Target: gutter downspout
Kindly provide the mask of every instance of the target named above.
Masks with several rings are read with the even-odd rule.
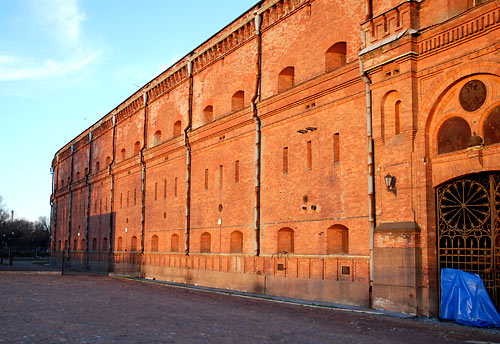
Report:
[[[71,237],[72,215],[72,185],[73,181],[74,165],[74,144],[72,144],[71,147],[71,160],[70,177],[70,181],[68,185],[69,195],[68,219],[68,261],[70,260],[71,242]]]
[[[147,118],[148,114],[147,111],[148,101],[148,97],[147,90],[144,90],[143,93],[144,110],[143,137],[143,143],[142,147],[140,151],[141,175],[141,252],[140,250],[141,256],[144,254],[145,238],[145,212],[146,208],[145,206],[146,198],[145,200],[146,180],[146,167],[144,155],[144,152],[147,146]]]
[[[88,170],[85,179],[86,184],[87,188],[87,207],[86,212],[85,235],[85,257],[86,255],[85,269],[89,271],[89,224],[90,218],[91,196],[91,184],[89,183],[89,179],[91,172],[91,168],[92,146],[93,137],[91,131],[89,131],[89,139],[88,162]]]
[[[366,87],[366,110],[367,132],[367,147],[368,169],[368,210],[369,232],[369,250],[370,254],[369,263],[369,307],[372,308],[373,304],[372,294],[373,284],[373,258],[374,240],[375,218],[375,190],[374,167],[374,147],[372,135],[372,101],[370,85],[371,81],[368,75],[364,70],[363,63],[360,56],[359,58],[360,76]]]
[[[369,20],[369,19],[373,18],[373,0],[366,0],[366,16],[365,20]]]
[[[262,38],[260,28],[261,30],[262,17],[256,10],[254,20],[257,45],[256,52],[256,78],[254,94],[251,99],[251,108],[255,125],[255,192],[254,215],[254,230],[255,234],[254,243],[254,252],[256,256],[260,256],[260,195],[261,173],[261,122],[258,114],[257,105],[257,101],[260,96],[261,70]]]
[[[112,151],[112,159],[108,167],[108,174],[110,177],[110,216],[109,237],[108,250],[109,254],[108,258],[107,271],[108,275],[111,271],[112,249],[113,232],[114,224],[113,220],[114,208],[114,177],[113,173],[112,168],[115,162],[116,152],[116,115],[113,115],[112,119],[113,125]]]
[[[51,211],[51,240],[53,245],[52,248],[52,252],[56,253],[57,247],[57,209],[58,201],[56,197],[58,176],[59,160],[58,156],[56,156],[56,164],[55,168],[56,169],[52,168],[52,182]]]
[[[146,196],[146,165],[145,161],[144,152],[147,147],[147,126],[148,124],[147,119],[148,114],[147,110],[148,104],[148,100],[147,87],[143,91],[144,112],[143,135],[143,143],[142,147],[140,151],[141,175],[141,248],[140,252],[141,256],[140,267],[140,273],[142,277],[145,273],[142,268],[145,261],[144,257],[145,247],[145,230]]]
[[[193,95],[193,63],[191,60],[187,62],[187,66],[189,81],[188,116],[188,123],[184,130],[184,135],[186,151],[186,200],[185,223],[185,255],[189,257],[190,249],[190,219],[191,197],[191,147],[188,134],[192,128]]]

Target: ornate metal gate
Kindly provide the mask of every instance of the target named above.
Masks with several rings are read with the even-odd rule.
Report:
[[[496,307],[500,310],[500,176],[500,172],[469,175],[470,176],[441,185],[436,189],[437,207],[438,242],[439,268],[453,268],[475,273],[480,275]]]

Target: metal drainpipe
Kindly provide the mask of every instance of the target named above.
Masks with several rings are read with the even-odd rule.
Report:
[[[51,193],[50,201],[51,209],[49,224],[50,224],[50,233],[51,252],[55,252],[54,248],[55,244],[54,242],[55,230],[53,230],[54,212],[55,197],[54,192],[54,174],[55,172],[53,166],[52,167],[51,165],[50,171],[52,180]],[[53,165],[53,161],[52,164]]]
[[[55,183],[57,183],[57,178],[58,160],[57,156],[55,157],[56,163],[54,168],[54,159],[51,166],[52,182],[52,191],[50,203],[51,205],[51,214],[50,223],[51,233],[52,251],[55,252],[56,239],[57,235],[56,231],[57,215],[57,200],[56,196],[57,186]]]
[[[193,95],[193,62],[188,60],[187,65],[189,81],[189,88],[188,111],[188,123],[184,130],[184,134],[186,151],[186,200],[185,223],[185,253],[187,257],[190,252],[190,219],[191,197],[191,147],[188,134],[191,130],[192,126]]]
[[[365,20],[368,20],[372,18],[373,16],[373,1],[371,0],[366,0],[366,16]]]
[[[148,100],[147,87],[143,92],[144,111],[143,136],[143,143],[142,147],[140,151],[141,171],[141,219],[141,256],[145,255],[144,254],[145,238],[145,222],[146,200],[146,167],[144,155],[144,152],[147,147],[147,121],[148,115],[147,110],[148,104]]]
[[[261,28],[262,18],[256,11],[254,20],[257,45],[256,54],[256,78],[254,94],[251,99],[251,107],[255,124],[255,192],[254,215],[254,230],[255,234],[254,243],[254,252],[256,256],[260,256],[260,194],[261,172],[261,122],[258,114],[257,105],[257,101],[260,95],[259,88],[260,90],[261,76],[261,55],[262,45]]]
[[[369,307],[372,308],[373,302],[372,298],[373,284],[373,255],[374,243],[375,215],[375,194],[374,159],[374,154],[372,132],[372,101],[370,85],[371,81],[364,69],[361,57],[359,57],[360,75],[362,80],[365,84],[366,104],[367,135],[368,180],[368,210],[369,232],[369,250],[370,254],[369,263]]]
[[[116,115],[112,116],[113,127],[112,150],[112,159],[108,167],[108,174],[110,177],[110,214],[109,238],[108,249],[109,255],[108,260],[107,269],[108,275],[111,271],[112,249],[113,232],[114,224],[113,218],[114,208],[114,177],[112,167],[114,165],[116,154]]]
[[[72,215],[72,187],[73,179],[74,165],[73,167],[74,161],[74,146],[72,143],[71,148],[71,160],[70,177],[70,181],[68,185],[69,195],[68,219],[68,262],[70,258],[71,244],[71,237]]]
[[[92,143],[93,139],[92,132],[89,131],[89,139],[88,162],[88,170],[85,179],[86,184],[87,188],[87,207],[86,212],[85,235],[85,254],[86,258],[85,263],[85,269],[88,270],[89,268],[89,254],[88,250],[89,242],[89,228],[91,196],[91,184],[89,183],[89,179],[91,172]]]

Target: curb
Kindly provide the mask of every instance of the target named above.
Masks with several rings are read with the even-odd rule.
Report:
[[[372,309],[364,307],[358,306],[326,302],[297,299],[270,295],[223,289],[193,285],[157,280],[149,278],[142,278],[132,275],[114,273],[110,273],[109,276],[113,278],[121,278],[146,283],[152,283],[174,287],[184,289],[189,289],[226,295],[263,300],[274,302],[298,305],[307,307],[328,309],[358,313],[362,313],[376,315],[381,315],[404,319],[416,319],[418,316],[411,314]]]

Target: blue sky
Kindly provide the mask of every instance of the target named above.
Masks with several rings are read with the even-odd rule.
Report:
[[[255,4],[258,0],[193,0],[186,2],[167,0],[0,0],[0,153],[2,157],[0,172],[0,195],[6,208],[14,210],[16,218],[25,218],[31,220],[50,215],[49,199],[51,191],[50,165],[56,151],[73,138],[89,127],[138,89]]]

